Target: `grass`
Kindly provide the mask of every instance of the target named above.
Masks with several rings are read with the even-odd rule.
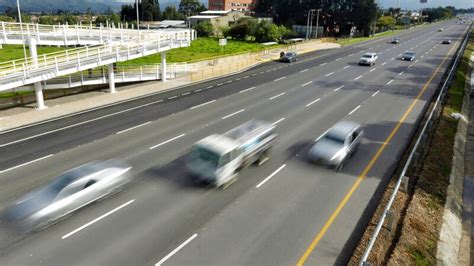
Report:
[[[193,41],[192,42],[190,47],[174,49],[168,52],[167,53],[167,62],[189,62],[218,57],[243,53],[260,51],[278,46],[279,45],[267,46],[257,43],[248,41],[228,40],[225,47],[218,46],[218,38],[205,38],[201,37]],[[161,62],[161,54],[156,54],[121,63],[117,65],[122,65],[155,64]]]
[[[10,98],[18,96],[22,96],[32,94],[35,92],[33,91],[20,91],[18,92],[4,92],[0,93],[0,99],[5,98]]]
[[[9,61],[17,59],[22,59],[24,56],[23,48],[22,45],[3,45],[3,47],[0,51],[0,63],[2,62]],[[39,55],[56,52],[59,51],[66,49],[61,47],[56,47],[38,46],[37,49],[38,55]],[[30,55],[29,50],[27,46],[26,48],[26,52],[29,57]]]

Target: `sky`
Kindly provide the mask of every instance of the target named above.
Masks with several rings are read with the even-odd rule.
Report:
[[[445,6],[453,6],[457,8],[469,8],[474,7],[474,0],[427,0],[427,3],[421,5],[419,0],[400,0],[400,7],[403,9],[416,9],[432,7]],[[385,8],[393,7],[397,7],[397,0],[378,0],[380,5]]]

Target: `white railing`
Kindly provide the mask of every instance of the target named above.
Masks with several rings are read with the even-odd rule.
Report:
[[[106,42],[125,42],[133,40],[139,40],[143,41],[150,38],[154,38],[163,32],[170,33],[176,32],[180,30],[136,30],[124,28],[120,25],[116,28],[111,26],[105,27],[95,27],[91,25],[87,26],[79,25],[47,25],[23,23],[0,22],[0,44],[22,44],[28,38],[34,38],[39,45],[95,45],[102,44]]]
[[[172,31],[162,31],[153,36],[149,36],[144,40],[120,43],[107,43],[99,46],[85,47],[68,50],[52,53],[42,55],[36,58],[31,57],[0,63],[0,91],[60,76],[117,62],[125,61],[160,52],[166,51],[170,49],[189,46],[192,39],[194,38],[192,30],[176,30]]]

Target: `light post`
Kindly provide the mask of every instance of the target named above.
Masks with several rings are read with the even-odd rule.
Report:
[[[17,8],[19,21],[20,25],[21,37],[22,37],[23,49],[24,54],[25,66],[26,68],[27,59],[27,55],[26,50],[24,37],[23,30],[21,14],[19,0],[17,0]]]
[[[316,29],[316,39],[318,38],[319,22],[319,13],[323,10],[321,9],[317,9],[316,12],[317,10],[317,14]]]
[[[136,13],[137,25],[138,37],[140,41],[140,36],[139,21],[139,5],[138,5],[139,3],[138,2],[140,1],[136,0]]]

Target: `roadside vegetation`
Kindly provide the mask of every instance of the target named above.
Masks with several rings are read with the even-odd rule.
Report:
[[[24,58],[24,53],[22,45],[3,45],[3,47],[0,51],[0,62],[3,62],[18,59]],[[66,49],[64,48],[58,47],[54,47],[38,46],[37,49],[38,55],[56,52],[59,51]],[[28,57],[30,55],[28,47],[26,47],[26,52]]]
[[[378,265],[436,265],[437,244],[442,222],[452,164],[454,142],[458,121],[450,116],[451,114],[460,112],[463,100],[466,78],[471,72],[469,65],[469,58],[474,52],[474,31],[471,31],[468,45],[458,67],[454,78],[448,90],[448,94],[439,120],[436,124],[424,155],[424,159],[417,169],[408,174],[411,178],[409,193],[399,192],[392,208],[395,214],[394,223],[397,227],[391,233],[387,229],[382,230],[371,254],[370,261]],[[382,212],[395,185],[396,180],[391,180],[375,214],[370,222],[351,259],[350,265],[358,264],[360,258]]]

